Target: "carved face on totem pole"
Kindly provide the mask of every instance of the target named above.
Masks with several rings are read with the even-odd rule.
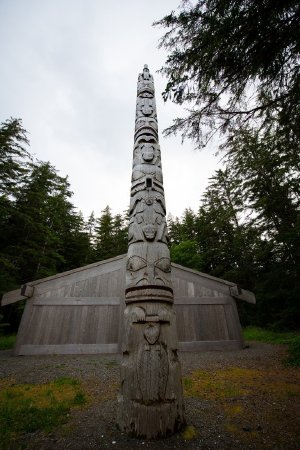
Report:
[[[143,117],[138,120],[135,131],[135,140],[136,144],[139,144],[147,142],[152,143],[156,143],[158,138],[158,131],[155,119],[154,119],[150,117],[146,118],[147,117]]]
[[[158,145],[152,142],[143,142],[137,144],[134,149],[133,164],[133,171],[138,166],[142,164],[148,164],[155,165],[161,169],[161,164],[160,149]]]
[[[171,285],[170,277],[171,267],[169,251],[166,245],[163,245],[161,250],[158,245],[150,245],[146,242],[131,245],[132,249],[128,255],[127,266],[127,287],[152,285],[167,286]],[[152,229],[149,228],[143,231],[148,234],[150,243],[153,239],[156,231],[154,226]]]

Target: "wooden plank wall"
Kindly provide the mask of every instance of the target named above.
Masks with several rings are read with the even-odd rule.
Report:
[[[243,348],[244,344],[242,338],[241,329],[235,301],[229,294],[229,290],[228,285],[223,282],[209,277],[204,277],[193,271],[185,269],[173,264],[172,271],[173,285],[175,297],[174,301],[176,311],[179,346],[180,350],[191,351],[227,350]]]
[[[113,353],[121,351],[123,327],[125,264],[125,258],[119,257],[102,264],[88,266],[82,270],[71,272],[64,276],[58,276],[46,281],[42,281],[34,286],[34,297],[28,299],[19,329],[15,351],[16,354]],[[176,265],[172,267],[172,273],[177,319],[178,336],[181,350],[191,351],[208,350],[222,350],[242,348],[243,344],[235,301],[229,294],[229,290],[226,284],[205,277]]]
[[[113,353],[119,351],[120,329],[120,304],[124,304],[124,297],[120,297],[124,290],[125,271],[123,258],[117,258],[113,261],[105,264],[79,271],[35,285],[34,296],[28,300],[26,306],[19,329],[15,350],[15,354],[80,353]]]

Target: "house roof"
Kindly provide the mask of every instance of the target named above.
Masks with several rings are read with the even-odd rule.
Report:
[[[56,274],[52,276],[43,278],[38,280],[31,281],[25,284],[20,288],[4,294],[1,301],[1,307],[10,304],[29,298],[33,295],[34,287],[40,284],[75,274],[84,271],[108,264],[116,261],[125,259],[127,255],[123,254],[116,257],[94,263],[74,269]],[[178,270],[201,277],[201,278],[208,279],[217,283],[228,286],[231,296],[237,299],[243,300],[249,303],[256,303],[255,296],[252,292],[242,289],[235,283],[200,272],[180,265],[175,263],[171,263],[171,267]]]

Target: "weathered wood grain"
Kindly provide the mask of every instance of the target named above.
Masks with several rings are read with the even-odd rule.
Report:
[[[218,340],[214,341],[201,341],[183,342],[179,342],[179,351],[194,352],[218,351],[226,351],[239,350],[243,348],[243,346],[240,340]]]
[[[23,295],[21,295],[21,288],[14,290],[7,293],[4,293],[2,298],[1,301],[1,306],[4,306],[15,303],[22,300],[27,299],[27,297]]]
[[[39,280],[40,290],[36,284],[33,297],[27,300],[18,333],[15,349],[15,354],[20,354],[20,346],[25,345],[40,345],[42,354],[47,345],[71,345],[74,353],[78,344],[78,353],[83,352],[84,345],[87,353],[91,351],[90,345],[98,345],[97,349],[101,350],[101,345],[114,344],[114,351],[121,352],[124,327],[122,318],[125,305],[124,299],[125,277],[125,256],[116,259],[109,260],[98,265],[92,265],[47,280],[47,288],[42,287],[43,281]],[[176,270],[171,272],[175,299],[174,304],[177,315],[177,329],[180,345],[183,349],[195,348],[200,351],[205,348],[220,348],[227,349],[232,345],[237,348],[233,341],[239,341],[239,349],[244,345],[235,300],[227,291],[228,283],[224,283],[225,289],[219,290],[223,280],[218,280],[209,287],[203,285],[204,275],[176,265]],[[79,285],[74,277],[76,273],[81,273],[81,279]],[[191,343],[183,348],[181,344],[185,342],[195,342],[194,348]],[[210,343],[205,347],[205,342],[219,342],[218,346]],[[110,288],[116,295],[106,294]],[[82,296],[75,296],[80,287]],[[83,305],[87,307],[85,315],[82,311]],[[98,277],[93,271],[98,266]],[[210,284],[214,282],[214,277],[209,277]],[[17,290],[11,295],[15,296],[21,291]],[[120,266],[116,272],[116,262]],[[32,347],[28,347],[26,351],[28,353]],[[60,287],[55,283],[60,280]],[[63,347],[65,352],[68,347]],[[56,347],[57,353],[60,347]]]
[[[118,344],[60,344],[58,345],[21,345],[19,351],[19,355],[30,355],[53,354],[88,354],[101,353],[118,353]]]
[[[106,305],[110,306],[115,305],[120,305],[121,300],[120,297],[35,297],[33,304],[36,306],[88,306],[97,305],[102,306]]]

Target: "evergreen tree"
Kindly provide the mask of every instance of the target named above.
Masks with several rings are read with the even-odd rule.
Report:
[[[28,170],[28,164],[31,160],[31,156],[26,147],[30,144],[29,143],[26,130],[22,126],[21,119],[14,119],[12,118],[0,124],[0,204],[0,208],[2,201],[12,199],[17,191],[19,191],[22,185],[22,181]]]
[[[115,256],[114,230],[114,220],[109,206],[106,206],[101,215],[96,221],[95,234],[95,260],[104,260]]]
[[[256,250],[255,256],[258,275],[256,282],[256,291],[258,299],[257,318],[260,324],[271,323],[281,327],[296,327],[300,320],[300,307],[298,299],[300,287],[300,214],[299,178],[300,160],[299,154],[290,151],[288,142],[276,133],[270,131],[263,133],[243,128],[226,146],[227,159],[235,178],[239,182],[243,195],[244,202],[252,213],[254,226],[261,238],[261,245]]]
[[[205,193],[199,216],[198,241],[206,270],[217,275],[240,281],[245,286],[254,287],[258,300],[256,322],[262,324],[276,324],[281,327],[296,327],[300,321],[299,302],[300,233],[299,224],[300,117],[299,30],[300,6],[296,0],[282,2],[246,0],[199,0],[193,3],[183,2],[178,15],[173,12],[157,23],[168,29],[160,44],[170,52],[162,72],[169,78],[163,97],[189,106],[187,117],[176,119],[166,133],[182,132],[184,136],[192,138],[198,147],[202,146],[218,132],[225,132],[226,138],[220,147],[225,154],[226,171],[215,176]]]
[[[202,270],[203,266],[203,262],[202,257],[199,251],[199,247],[197,239],[197,219],[195,214],[190,208],[186,208],[182,216],[181,221],[177,218],[174,220],[170,214],[168,220],[170,239],[170,251],[171,261],[196,270]]]
[[[0,296],[1,293],[14,288],[18,285],[18,272],[13,259],[4,250],[7,245],[7,225],[14,208],[15,195],[21,190],[28,171],[28,167],[31,157],[27,149],[29,143],[26,131],[23,127],[20,119],[12,118],[0,124],[0,228],[1,232],[0,243]]]
[[[122,216],[120,213],[115,216],[112,215],[110,207],[106,206],[101,215],[96,221],[95,232],[95,245],[94,260],[102,260],[114,257],[122,254],[127,253],[128,241],[128,216],[127,212]]]
[[[205,271],[214,275],[222,277],[236,282],[249,289],[253,289],[254,285],[254,275],[255,269],[253,264],[255,251],[259,241],[259,236],[253,225],[252,220],[243,202],[243,197],[241,187],[230,168],[223,170],[218,170],[210,179],[209,185],[204,194],[198,217],[198,237],[202,252],[205,256]]]
[[[118,214],[114,216],[113,223],[113,234],[115,245],[115,252],[116,256],[119,255],[127,253],[128,247],[128,218],[124,217],[120,214]]]
[[[203,262],[202,255],[198,251],[198,243],[194,240],[185,240],[177,244],[172,244],[170,251],[170,255],[172,262],[174,262],[184,266],[195,270],[202,271],[203,267]]]
[[[284,140],[278,138],[277,134],[270,132],[262,133],[244,128],[225,146],[227,163],[231,168],[234,177],[240,185],[243,193],[243,201],[254,214],[256,226],[260,228],[261,234],[265,234],[266,238],[273,241],[274,250],[280,257],[283,264],[284,260],[293,267],[299,260],[299,245],[300,231],[299,227],[300,187],[299,183],[300,167],[300,156],[289,152]]]
[[[181,229],[182,226],[180,222],[178,217],[174,218],[173,218],[172,214],[169,213],[167,219],[168,230],[169,238],[169,244],[170,246],[174,245],[178,245],[182,240],[182,236]]]
[[[64,258],[58,253],[59,241],[59,236],[56,231],[60,225],[64,212],[60,209],[66,196],[70,196],[66,179],[61,178],[55,173],[55,169],[48,163],[41,163],[31,165],[31,171],[21,192],[17,194],[13,212],[8,220],[6,229],[7,241],[5,252],[13,258],[16,267],[21,276],[21,282],[25,282],[46,276],[56,273],[56,264]]]
[[[95,256],[96,240],[95,235],[96,219],[94,213],[94,211],[92,211],[86,222],[84,226],[84,231],[88,237],[89,247],[89,249],[86,255],[85,264],[93,263],[97,260]]]
[[[60,239],[59,252],[63,258],[63,260],[57,264],[57,272],[69,270],[83,266],[89,263],[92,250],[92,244],[90,236],[86,229],[86,225],[82,213],[77,214],[73,209],[65,210],[65,216],[62,217],[61,225],[58,231]]]
[[[185,118],[177,119],[167,132],[182,131],[184,136],[192,138],[198,146],[202,146],[218,131],[233,133],[248,121],[255,119],[256,123],[267,128],[271,126],[279,127],[288,139],[291,133],[299,139],[300,105],[299,76],[300,34],[299,30],[300,6],[297,0],[276,1],[270,0],[259,2],[255,0],[199,0],[192,3],[183,1],[179,13],[172,12],[155,24],[167,29],[160,43],[169,53],[165,65],[161,70],[167,77],[168,81],[164,94],[165,99],[170,98],[177,103],[188,105],[189,114]]]

